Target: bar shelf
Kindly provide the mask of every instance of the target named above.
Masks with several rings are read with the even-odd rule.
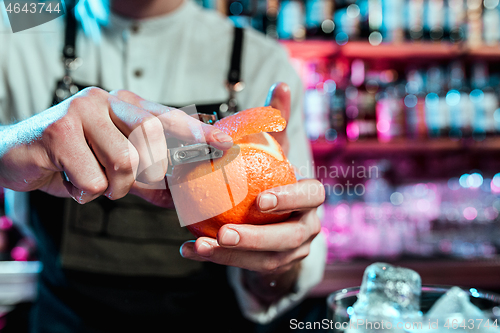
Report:
[[[344,45],[339,45],[332,40],[311,40],[297,41],[281,40],[280,43],[289,51],[292,58],[299,58],[305,60],[314,58],[337,57],[371,59],[399,60],[446,59],[450,59],[460,57],[488,60],[498,60],[500,57],[500,46],[492,45],[468,46],[462,43],[436,42],[413,42],[391,43],[383,43],[379,45],[373,45],[366,41],[353,41],[349,42]]]

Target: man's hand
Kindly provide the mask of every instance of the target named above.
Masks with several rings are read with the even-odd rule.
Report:
[[[276,213],[293,212],[290,218],[283,222],[264,225],[258,225],[230,224],[222,226],[218,233],[217,238],[201,237],[196,240],[184,243],[181,249],[182,255],[187,258],[200,261],[210,261],[220,264],[239,267],[256,273],[246,273],[249,278],[247,285],[250,290],[262,297],[270,296],[269,292],[276,289],[272,284],[273,282],[287,293],[296,280],[285,277],[289,274],[296,278],[297,264],[308,255],[312,240],[317,236],[321,228],[321,224],[316,212],[316,208],[323,203],[325,194],[323,185],[319,181],[312,179],[304,179],[296,183],[271,189],[263,192],[257,197],[256,202],[261,211],[268,213]]]
[[[309,253],[311,242],[320,233],[321,225],[315,209],[324,202],[325,196],[324,187],[319,181],[312,179],[305,179],[293,184],[275,188],[260,193],[256,200],[256,204],[262,212],[279,214],[286,212],[292,212],[290,218],[283,222],[265,225],[244,225],[234,224],[222,226],[218,233],[217,238],[201,237],[196,240],[184,243],[181,249],[181,253],[184,257],[200,261],[210,261],[220,264],[243,268],[246,287],[264,303],[269,304],[292,289],[297,278],[301,260],[305,258]],[[274,107],[280,110],[284,118],[288,120],[290,113],[290,89],[286,84],[278,83],[272,87],[266,104]],[[289,144],[285,131],[278,133],[271,133],[287,153]]]
[[[68,100],[20,123],[2,128],[0,134],[0,186],[19,191],[28,191],[39,189],[56,196],[70,196],[80,203],[86,203],[101,195],[105,195],[111,199],[118,199],[130,192],[139,195],[155,204],[166,207],[173,205],[167,191],[148,190],[135,183],[138,176],[141,181],[147,184],[163,181],[168,167],[166,137],[173,137],[193,143],[209,143],[220,149],[228,149],[233,145],[230,137],[214,127],[202,123],[179,110],[172,109],[147,101],[128,91],[117,91],[110,93],[97,88],[87,88]],[[62,180],[61,171],[67,175],[69,181]],[[137,174],[138,169],[146,172]]]
[[[261,212],[281,214],[285,212],[294,212],[289,219],[283,222],[264,225],[228,224],[221,227],[216,239],[208,237],[200,237],[195,241],[185,243],[182,248],[183,257],[203,261],[208,260],[220,264],[235,266],[265,274],[277,274],[288,271],[295,263],[308,256],[310,243],[320,231],[321,225],[315,209],[324,202],[324,188],[319,181],[311,179],[304,179],[297,183],[275,188],[263,192],[255,199]]]

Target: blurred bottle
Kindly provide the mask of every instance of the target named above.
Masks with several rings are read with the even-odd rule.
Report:
[[[435,138],[442,136],[447,132],[446,129],[450,126],[445,112],[446,108],[445,97],[443,88],[445,81],[443,69],[438,66],[433,66],[428,69],[426,85],[427,94],[425,98],[425,112],[427,125],[430,137]]]
[[[368,40],[369,34],[370,34],[369,19],[369,0],[359,0],[355,2],[358,6],[360,10],[360,17],[359,21],[360,27],[360,39],[364,41]]]
[[[443,39],[445,35],[445,27],[446,9],[444,4],[444,0],[427,0],[425,3],[424,13],[425,11],[424,32],[424,38],[428,40],[439,41]]]
[[[499,0],[484,0],[483,26],[483,36],[485,44],[490,45],[497,45],[500,41],[500,23]]]
[[[365,82],[365,73],[366,75],[365,63],[359,59],[355,59],[351,65],[351,79],[350,84],[346,89],[346,114],[347,124],[346,128],[347,138],[351,141],[356,141],[362,139],[373,139],[377,137],[376,120],[376,96],[377,90],[371,89],[367,89]]]
[[[403,93],[399,91],[398,86],[394,84],[391,84],[378,94],[377,99],[376,111],[377,121],[377,134],[379,141],[384,142],[390,141],[404,136],[405,123],[403,103]]]
[[[361,14],[360,7],[353,1],[337,1],[335,7],[336,9],[334,14],[335,32],[335,38],[336,42],[340,45],[345,45],[349,41],[358,40],[360,35],[360,28]]]
[[[449,33],[449,41],[456,43],[463,41],[465,37],[466,15],[466,9],[465,0],[448,0],[447,17],[447,22]]]
[[[382,3],[382,18],[383,16],[382,25],[382,32],[383,40],[387,42],[396,43],[400,43],[404,41],[404,10],[405,4],[404,0],[383,0]]]
[[[407,40],[411,40],[416,41],[422,40],[424,35],[424,0],[408,0],[406,8],[407,19],[406,21],[407,23],[405,35]]]
[[[425,77],[423,70],[419,69],[410,69],[407,74],[406,81],[407,79],[406,88],[406,95],[404,99],[406,124],[406,132],[408,137],[412,139],[422,140],[427,138],[428,132],[425,114]]]
[[[306,35],[308,39],[333,39],[333,33],[335,26],[333,20],[333,15],[335,3],[334,0],[306,0],[305,5],[306,18],[305,22],[306,26]]]
[[[382,0],[368,0],[368,39],[371,44],[380,44],[383,39],[382,33],[383,23],[383,5]]]
[[[467,107],[468,95],[465,91],[466,87],[463,83],[465,80],[465,71],[463,61],[455,61],[450,64],[449,71],[449,88],[446,94],[446,111],[448,115],[449,123],[449,137],[453,139],[461,139],[467,130],[466,128],[467,122],[466,117],[466,112],[465,108]]]
[[[332,80],[328,80],[325,84],[325,88],[329,90],[330,96],[330,128],[325,135],[325,138],[327,141],[339,143],[344,143],[346,139],[346,118],[345,120],[346,101],[345,90],[339,86],[334,83],[336,82]]]
[[[467,41],[468,45],[474,48],[479,47],[482,43],[482,34],[483,30],[482,19],[482,0],[467,0]]]
[[[266,35],[272,38],[278,39],[277,22],[278,18],[279,2],[278,0],[266,0],[266,7],[265,14],[263,18],[263,30]]]
[[[302,2],[297,0],[287,0],[280,3],[281,7],[278,13],[277,27],[278,35],[280,39],[286,39],[303,40],[305,37],[305,22],[304,7]]]
[[[473,105],[474,113],[472,124],[473,138],[479,142],[488,136],[494,135],[495,131],[495,123],[494,114],[498,107],[498,97],[495,93],[494,89],[490,85],[488,63],[478,61],[473,64],[472,69],[471,86],[470,99]]]
[[[325,139],[325,136],[330,127],[330,95],[328,91],[325,91],[325,79],[323,74],[324,62],[309,63],[309,69],[306,80],[305,80],[307,87],[304,97],[304,108],[306,132],[310,140],[313,141],[320,139]],[[330,89],[328,85],[326,89]]]

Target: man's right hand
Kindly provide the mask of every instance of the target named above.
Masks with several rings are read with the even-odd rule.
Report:
[[[69,99],[43,112],[17,124],[0,128],[0,186],[19,191],[29,191],[39,189],[55,196],[70,197],[83,204],[103,194],[111,199],[118,199],[130,192],[136,194],[157,205],[167,207],[172,205],[169,195],[165,195],[166,191],[148,190],[136,184],[137,170],[142,170],[145,165],[154,165],[141,174],[141,182],[152,183],[163,181],[168,167],[166,137],[174,137],[191,143],[208,143],[217,148],[225,150],[232,146],[232,141],[229,136],[212,126],[203,123],[189,116],[184,112],[147,101],[128,91],[121,90],[109,93],[98,88],[87,88]],[[61,171],[67,175],[69,182],[62,179]],[[133,138],[137,134],[143,138]]]

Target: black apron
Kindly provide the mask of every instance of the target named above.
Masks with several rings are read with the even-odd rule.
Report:
[[[244,332],[253,325],[241,316],[235,297],[227,282],[226,267],[209,263],[202,263],[182,258],[179,253],[179,248],[184,241],[194,238],[186,228],[181,228],[175,211],[157,207],[136,196],[128,195],[121,199],[112,201],[103,196],[85,205],[79,205],[71,199],[55,197],[40,191],[30,192],[31,223],[38,239],[39,257],[44,266],[40,279],[40,297],[33,310],[33,332],[113,332],[124,331],[165,332],[180,324],[187,325],[188,332],[198,325],[202,328],[215,327],[222,332]],[[243,29],[235,28],[233,47],[227,85],[229,90],[228,100],[220,103],[207,105],[196,105],[198,113],[216,114],[221,118],[237,111],[235,93],[242,86],[240,80],[240,63],[243,40]],[[71,79],[71,70],[77,61],[76,46],[77,23],[72,12],[66,15],[66,30],[63,57],[66,74],[57,84],[53,103],[57,104],[86,87]]]

